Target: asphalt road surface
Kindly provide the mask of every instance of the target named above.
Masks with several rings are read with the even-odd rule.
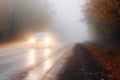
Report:
[[[53,69],[52,68],[57,68],[55,67],[59,65],[59,68],[57,71],[61,69],[61,68],[65,62],[66,58],[70,55],[68,54],[64,54],[68,51],[73,47],[71,45],[67,45],[65,46],[60,46],[56,48],[51,49],[47,48],[41,48],[35,49],[28,46],[23,46],[7,48],[0,48],[0,80],[39,80],[44,79],[45,75],[47,75],[49,71]],[[56,71],[55,69],[54,70]]]
[[[98,62],[94,60],[94,59],[90,53],[90,52],[85,49],[81,44],[76,44],[74,45],[69,45],[61,46],[58,48],[49,49],[49,48],[40,49],[35,49],[28,47],[30,46],[25,46],[6,48],[1,48],[0,51],[0,80],[116,80],[114,79],[110,79],[106,76],[110,73],[109,72],[105,70],[105,69],[98,65]]]

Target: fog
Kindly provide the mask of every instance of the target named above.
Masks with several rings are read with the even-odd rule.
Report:
[[[0,0],[0,43],[12,42],[17,41],[22,41],[26,40],[33,35],[34,35],[34,33],[42,31],[51,20],[50,21],[51,17],[51,9],[52,5],[51,4],[50,5],[48,0],[24,0],[26,1],[22,0]]]
[[[91,36],[87,26],[85,22],[82,9],[85,2],[85,0],[29,0],[23,1],[15,0],[11,0],[11,2],[10,2],[7,0],[1,0],[0,3],[1,4],[0,17],[1,22],[0,23],[0,34],[1,42],[13,40],[17,40],[25,38],[25,40],[30,36],[36,32],[44,31],[45,29],[47,32],[46,27],[48,30],[48,32],[52,30],[53,33],[56,34],[58,40],[65,42],[82,42],[87,41],[91,39]],[[49,2],[49,1],[52,3],[51,5]],[[52,17],[52,21],[51,19]],[[23,35],[24,33],[24,37]]]
[[[56,16],[55,14],[54,18],[54,22],[53,20],[54,26],[54,27],[56,30],[57,33],[58,31],[61,40],[65,41],[66,42],[82,42],[90,40],[91,36],[87,26],[84,20],[83,19],[84,17],[82,12],[83,6],[85,2],[85,0],[51,0],[51,3],[52,1],[55,5]]]

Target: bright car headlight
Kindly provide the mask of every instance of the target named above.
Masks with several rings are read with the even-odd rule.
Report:
[[[51,39],[49,38],[45,38],[45,43],[47,44],[51,44]]]
[[[36,39],[35,38],[31,38],[29,42],[31,43],[35,43],[36,41]]]

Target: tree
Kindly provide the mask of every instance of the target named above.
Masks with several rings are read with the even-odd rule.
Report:
[[[29,34],[29,32],[33,33],[33,32],[42,30],[46,25],[50,22],[51,16],[49,12],[49,10],[50,10],[52,6],[50,5],[48,0],[0,0],[0,41],[8,41],[12,40],[19,39],[19,37],[25,37],[22,35]]]
[[[84,12],[87,19],[88,24],[89,24],[96,34],[95,36],[97,37],[97,40],[98,38],[101,42],[108,43],[118,44],[120,40],[120,30],[119,32],[120,28],[120,1],[118,0],[90,0],[88,1],[87,2],[85,6],[86,6],[86,7]]]

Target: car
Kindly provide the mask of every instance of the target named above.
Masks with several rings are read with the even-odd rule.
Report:
[[[33,38],[30,39],[30,41],[31,47],[36,48],[52,48],[53,47],[53,43],[51,38],[53,38],[49,35],[51,34],[47,32],[39,32],[34,34]]]

